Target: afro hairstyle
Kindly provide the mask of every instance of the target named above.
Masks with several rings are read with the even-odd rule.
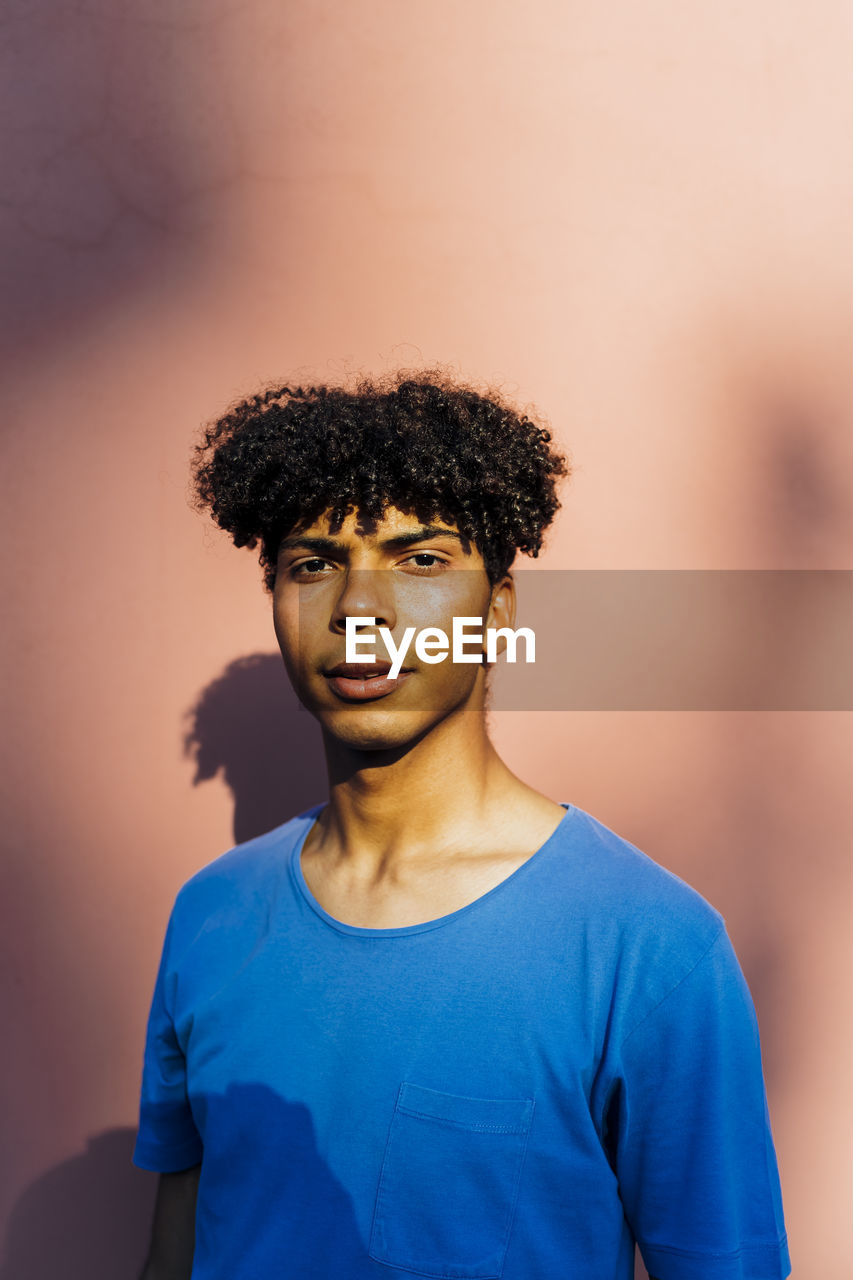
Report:
[[[479,548],[491,586],[504,577],[519,550],[536,558],[542,544],[543,532],[561,505],[556,495],[556,478],[572,474],[568,459],[550,447],[551,433],[490,388],[485,395],[438,368],[414,372],[404,370],[378,377],[357,376],[344,385],[273,386],[235,404],[221,417],[204,427],[192,454],[192,506],[199,511],[208,511],[237,547],[259,547],[266,591],[273,593],[281,538],[305,529],[326,512],[333,534],[353,510],[368,524],[380,520],[391,505],[426,522],[438,518],[450,521]]]

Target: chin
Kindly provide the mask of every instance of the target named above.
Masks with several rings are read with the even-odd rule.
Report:
[[[421,737],[436,722],[436,718],[412,711],[379,712],[375,714],[366,714],[362,709],[358,715],[322,715],[318,718],[325,733],[342,745],[353,749],[378,751],[403,747]]]

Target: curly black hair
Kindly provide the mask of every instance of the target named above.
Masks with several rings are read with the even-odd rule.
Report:
[[[492,586],[512,565],[517,549],[536,558],[545,529],[561,505],[555,493],[555,478],[572,474],[568,458],[549,447],[551,433],[490,388],[484,395],[438,368],[414,372],[402,370],[380,377],[358,376],[347,385],[274,386],[237,403],[204,430],[192,453],[193,508],[207,510],[238,547],[255,548],[260,540],[265,590],[273,592],[278,551],[283,536],[306,528],[328,510],[333,533],[354,509],[367,522],[380,521],[389,505],[428,521],[439,517],[450,521],[479,548]]]

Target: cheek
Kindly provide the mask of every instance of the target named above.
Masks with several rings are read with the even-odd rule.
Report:
[[[467,571],[450,572],[442,580],[441,589],[433,593],[413,591],[398,599],[398,620],[408,625],[415,625],[418,631],[428,627],[438,627],[452,640],[453,617],[476,617],[485,620],[488,608],[489,595],[470,581]]]
[[[273,625],[275,634],[277,639],[281,645],[285,632],[285,627],[282,609],[279,601],[274,598],[273,609]]]
[[[300,620],[299,611],[289,608],[284,602],[278,601],[274,607],[273,618],[274,630],[282,653],[294,659],[298,658],[299,652],[302,647],[301,640],[301,631],[304,626],[304,619]]]

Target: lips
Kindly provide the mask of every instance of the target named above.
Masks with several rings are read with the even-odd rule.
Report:
[[[336,695],[344,701],[355,702],[362,702],[388,696],[403,684],[413,669],[403,668],[395,679],[389,676],[391,663],[378,661],[374,663],[340,663],[324,672],[330,687]]]
[[[324,672],[328,676],[337,676],[355,679],[365,679],[382,675],[387,675],[391,668],[391,663],[384,661],[378,661],[370,664],[364,663],[340,663]]]

